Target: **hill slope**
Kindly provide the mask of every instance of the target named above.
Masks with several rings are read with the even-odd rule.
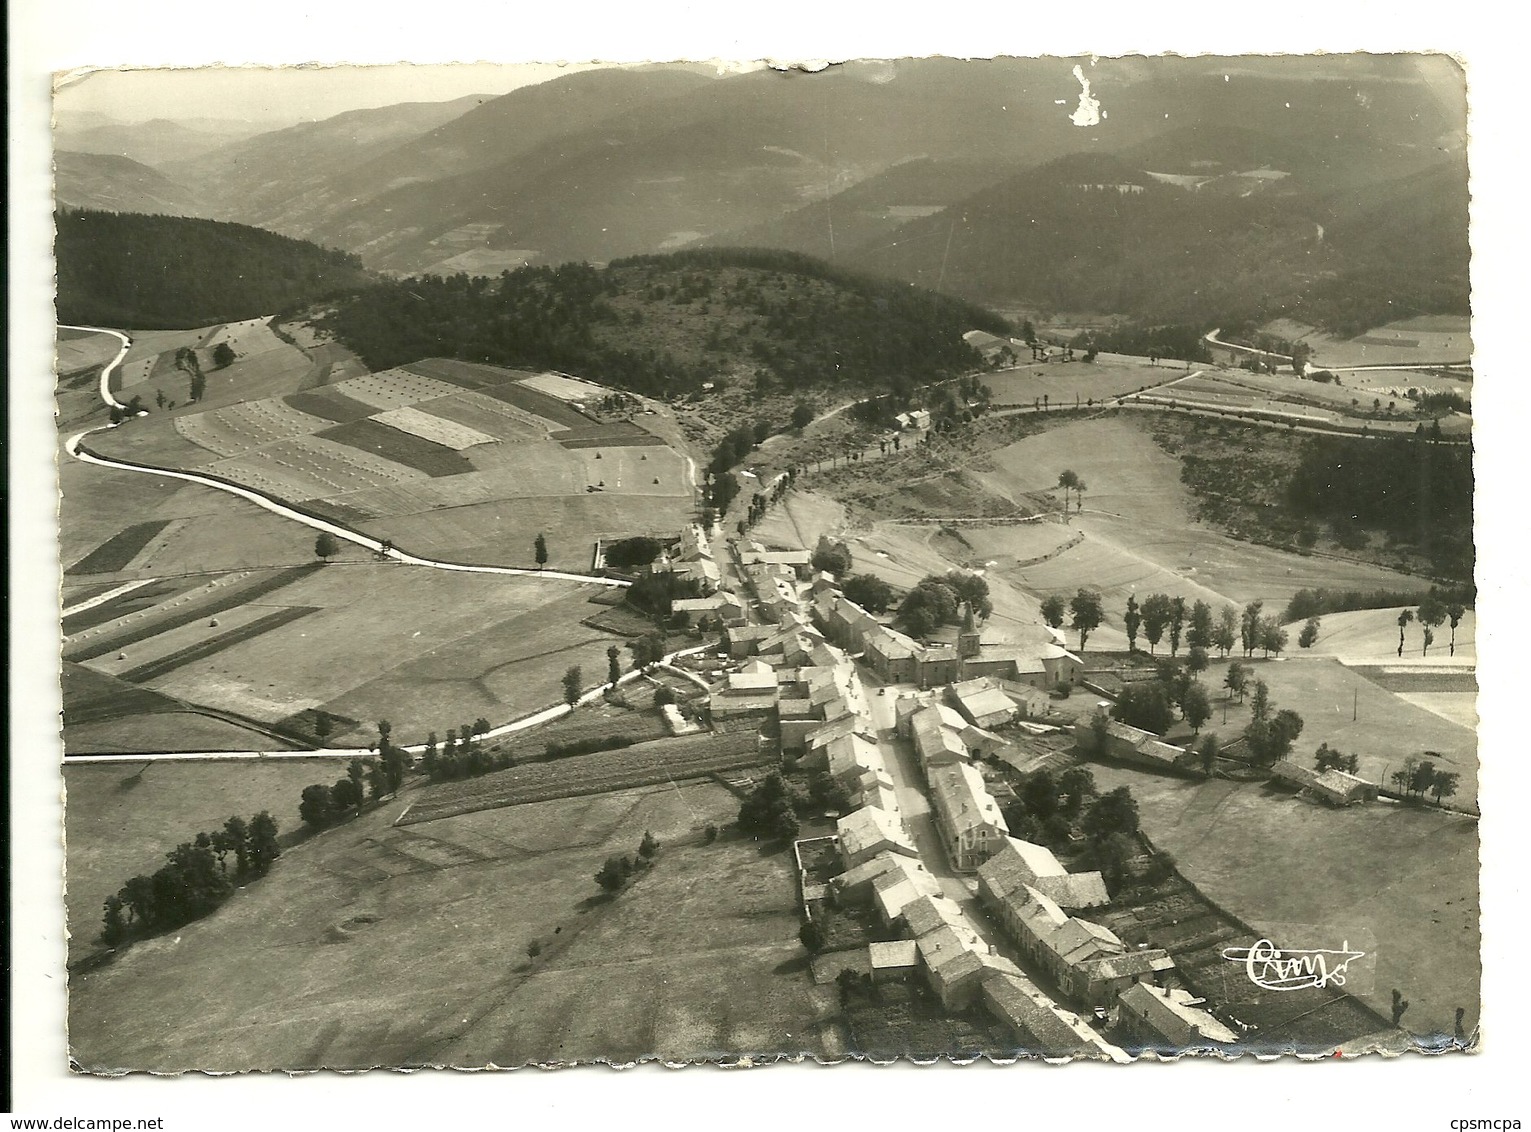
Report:
[[[55,154],[55,198],[59,206],[119,212],[152,213],[185,216],[206,216],[206,206],[197,193],[153,168],[126,157],[100,154],[59,151]]]
[[[214,150],[166,164],[167,171],[185,183],[196,186],[220,216],[280,231],[293,213],[324,193],[326,185],[349,170],[393,150],[483,104],[490,96],[473,95],[454,100],[434,103],[406,103],[353,111],[238,140]]]
[[[1467,184],[1465,164],[1452,159],[1393,180],[1335,187],[1333,174],[1255,169],[1231,174],[1212,170],[1202,188],[1162,181],[1136,163],[1108,155],[1074,154],[1017,175],[932,215],[912,220],[845,259],[859,267],[984,302],[1015,302],[1043,309],[1113,311],[1162,322],[1226,323],[1287,313],[1349,333],[1406,314],[1467,312]]]
[[[58,317],[60,321],[128,327],[190,328],[285,311],[355,288],[369,279],[354,256],[241,225],[189,218],[68,210],[57,213]]]
[[[900,284],[853,275],[807,257],[761,249],[715,249],[621,260],[601,270],[582,264],[519,269],[498,279],[425,277],[381,284],[340,302],[326,323],[376,371],[435,354],[502,365],[562,369],[652,395],[691,390],[709,380],[759,372],[792,388],[848,382],[875,384],[915,381],[967,369],[978,361],[960,335],[973,327],[1005,332],[1004,320],[970,304]]]

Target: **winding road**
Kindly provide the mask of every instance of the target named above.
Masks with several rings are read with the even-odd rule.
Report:
[[[212,488],[242,498],[280,516],[363,547],[402,564],[450,572],[531,577],[623,588],[631,585],[627,581],[585,574],[450,562],[412,554],[391,546],[385,549],[381,540],[301,511],[260,492],[205,475],[99,456],[83,446],[86,437],[121,426],[113,423],[77,432],[65,439],[64,447],[70,456],[84,463],[184,481]],[[72,756],[73,761],[108,762],[115,761],[300,758],[355,755],[370,748],[323,748],[304,751],[264,752],[183,752],[147,755],[142,753],[96,756]],[[59,324],[60,328],[114,335],[122,343],[116,357],[100,371],[99,390],[103,403],[121,410],[129,407],[116,399],[110,387],[111,376],[122,363],[132,344],[128,335],[108,328]],[[561,702],[492,729],[480,737],[493,740],[553,720],[574,710]],[[709,649],[709,644],[669,653],[661,662],[668,667],[676,658]],[[577,703],[590,703],[604,694],[610,685],[601,684],[585,692]],[[74,613],[89,608],[127,590],[120,588],[73,608]],[[639,672],[627,672],[618,681],[619,686],[641,678]],[[426,748],[421,744],[401,748],[411,754],[419,754]]]

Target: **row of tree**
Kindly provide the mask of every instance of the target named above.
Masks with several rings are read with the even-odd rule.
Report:
[[[359,814],[370,799],[374,805],[400,788],[412,762],[405,751],[391,743],[392,724],[384,719],[377,723],[378,732],[377,757],[351,759],[345,776],[333,784],[313,784],[304,788],[300,796],[299,817],[314,830],[326,828],[348,816]]]
[[[280,854],[277,823],[266,810],[246,821],[234,815],[220,829],[199,834],[167,853],[167,862],[151,875],[136,875],[105,901],[102,942],[114,947],[132,938],[170,930],[212,913],[232,893],[238,880],[265,876]]]

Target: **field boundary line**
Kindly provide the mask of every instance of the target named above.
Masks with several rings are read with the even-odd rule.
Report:
[[[65,447],[71,456],[86,463],[166,477],[207,486],[233,494],[281,516],[363,547],[398,562],[448,571],[499,575],[541,577],[624,588],[631,583],[615,579],[556,571],[448,562],[411,554],[390,545],[385,551],[383,540],[369,536],[338,523],[322,519],[279,499],[209,474],[190,472],[97,455],[84,446],[83,439],[92,434],[121,426],[109,424],[78,432],[66,440]],[[64,326],[69,329],[90,330],[117,335],[124,343],[117,358],[103,369],[100,384],[102,397],[111,406],[125,408],[110,392],[110,375],[126,354],[131,340],[119,332],[94,327]]]

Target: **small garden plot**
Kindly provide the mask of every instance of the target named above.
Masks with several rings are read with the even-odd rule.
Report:
[[[483,810],[697,778],[774,761],[773,753],[761,750],[754,732],[723,735],[703,735],[657,740],[624,749],[514,767],[476,779],[433,786],[410,809],[401,824],[413,824]]]
[[[476,446],[496,442],[495,437],[454,421],[439,417],[410,406],[377,413],[372,419],[388,426],[457,451]]]
[[[366,418],[337,426],[318,434],[323,439],[346,445],[372,455],[380,455],[386,459],[421,471],[432,477],[457,475],[474,470],[473,464],[459,452]]]
[[[118,572],[126,568],[169,524],[170,520],[156,520],[136,524],[116,534],[65,570],[66,575],[101,574]]]
[[[548,423],[533,415],[508,403],[473,392],[464,392],[451,397],[423,403],[419,407],[440,417],[452,420],[502,440],[519,442],[544,439],[548,436],[549,428]]]
[[[288,405],[302,412],[331,422],[344,423],[368,417],[376,411],[375,407],[347,396],[334,388],[306,391],[287,395],[284,399]]]
[[[377,409],[389,410],[451,395],[459,390],[456,386],[401,369],[394,369],[347,380],[328,387],[350,398],[372,405]]]

